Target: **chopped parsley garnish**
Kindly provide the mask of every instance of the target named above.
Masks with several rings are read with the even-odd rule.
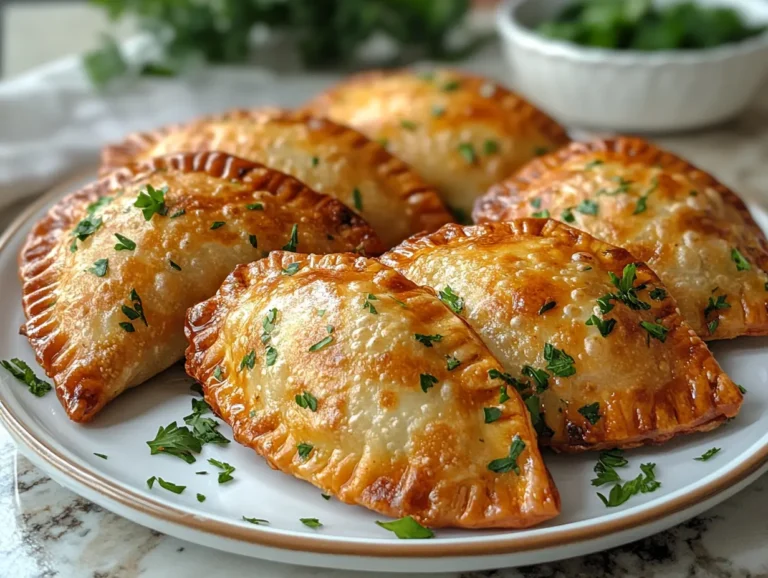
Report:
[[[139,194],[133,206],[141,209],[144,217],[146,221],[150,221],[153,215],[157,214],[163,216],[167,215],[168,209],[165,203],[165,196],[168,191],[168,187],[164,186],[159,189],[155,189],[152,185],[148,184],[138,192]]]
[[[548,301],[542,305],[538,311],[538,314],[541,315],[546,312],[552,309],[556,306],[556,302],[554,301]]]
[[[610,297],[623,303],[634,310],[647,310],[651,308],[648,303],[641,301],[637,295],[637,290],[641,287],[635,287],[636,273],[637,265],[633,262],[624,267],[620,280],[613,272],[609,272],[609,276],[611,281],[618,290],[618,292],[610,295]],[[602,305],[601,310],[604,314],[607,311],[602,311]],[[609,296],[604,296],[602,300]]]
[[[444,92],[451,92],[457,90],[460,86],[460,81],[458,80],[450,80],[452,81],[448,81],[444,84],[443,85],[441,89]]]
[[[443,336],[439,334],[429,335],[418,334],[414,334],[414,339],[415,339],[427,347],[433,347],[433,342],[439,342],[442,340]]]
[[[148,323],[144,313],[141,299],[135,289],[132,289],[129,296],[132,302],[133,308],[126,305],[122,305],[121,308],[122,313],[131,321],[133,321],[140,318],[147,327]],[[131,323],[123,322],[119,324],[126,332],[134,332],[135,329]]]
[[[475,164],[477,160],[477,156],[474,148],[471,143],[461,143],[458,147],[458,151],[460,154],[468,164]]]
[[[311,444],[301,442],[297,446],[297,453],[301,459],[307,459],[310,454],[315,447]]]
[[[135,329],[132,323],[126,322],[119,322],[118,325],[125,331],[129,333],[131,333],[135,332]]]
[[[108,456],[104,454],[94,452],[93,456],[94,455],[102,459],[107,460],[108,458]]]
[[[218,475],[218,483],[221,484],[231,481],[233,478],[232,474],[236,468],[225,462],[221,462],[213,458],[208,459],[208,463],[216,467],[221,470]]]
[[[489,155],[497,153],[499,149],[499,146],[497,141],[490,139],[485,139],[483,146],[483,152],[487,155]]]
[[[663,343],[666,339],[669,329],[658,323],[652,323],[645,321],[641,321],[640,326],[648,332],[649,336],[654,338],[658,340]]]
[[[212,418],[202,416],[212,411],[209,405],[203,399],[191,399],[193,413],[184,417],[184,421],[191,429],[194,436],[203,444],[209,443],[218,444],[227,444],[231,442],[219,432],[217,431],[220,424]]]
[[[250,523],[256,525],[266,525],[271,523],[268,520],[264,519],[258,519],[260,518],[242,516],[242,520]]]
[[[117,238],[119,242],[115,244],[114,249],[118,251],[126,250],[131,251],[135,250],[136,246],[136,243],[130,239],[118,233],[115,233],[115,237]]]
[[[591,326],[595,326],[599,331],[602,337],[606,337],[610,334],[614,327],[616,323],[616,319],[610,319],[604,320],[594,314],[586,321],[586,325]]]
[[[315,529],[323,526],[323,524],[316,518],[300,518],[300,521],[307,527]]]
[[[667,292],[662,288],[657,287],[650,291],[649,296],[652,300],[659,301],[664,300],[667,296]]]
[[[659,488],[661,484],[656,480],[654,470],[655,466],[654,462],[640,465],[642,473],[636,478],[624,484],[616,484],[611,490],[607,499],[601,492],[597,494],[606,507],[616,507],[623,504],[628,501],[631,497],[640,493],[647,493],[652,492]]]
[[[363,308],[368,310],[372,314],[379,314],[372,302],[379,299],[374,295],[369,293],[366,297],[363,304]]]
[[[530,201],[530,205],[534,208],[539,209],[541,206],[541,198],[537,197]]]
[[[722,450],[721,448],[713,447],[705,452],[705,453],[698,457],[694,458],[696,461],[700,461],[704,462],[709,460]]]
[[[449,307],[454,313],[459,314],[462,312],[465,303],[463,298],[455,293],[450,286],[446,286],[444,290],[439,290],[439,299]]]
[[[277,355],[278,354],[277,349],[272,346],[268,346],[265,353],[266,365],[269,367],[274,365],[276,361]]]
[[[196,493],[196,498],[199,503],[203,503],[206,499],[206,496],[200,493]]]
[[[434,533],[430,529],[423,526],[410,516],[405,517],[389,522],[376,521],[376,524],[386,530],[393,532],[398,539],[429,539],[434,537]]]
[[[264,207],[263,203],[259,202],[254,202],[256,203],[251,203],[246,205],[247,210],[253,211],[255,210],[259,211],[263,211]]]
[[[290,235],[288,243],[282,247],[282,250],[290,252],[296,252],[297,247],[298,243],[298,224],[293,224]]]
[[[175,270],[180,271],[182,270],[180,266],[172,260],[169,260],[169,266]]]
[[[578,413],[582,415],[590,424],[595,425],[600,419],[602,417],[599,412],[600,406],[599,402],[594,402],[594,403],[586,405],[578,409]]]
[[[417,125],[414,121],[406,120],[405,119],[400,121],[400,125],[403,129],[411,131],[413,131],[417,129]]]
[[[606,294],[596,300],[601,313],[604,315],[608,313],[612,310],[614,306],[612,302],[611,302],[614,298],[613,294]]]
[[[313,156],[311,159],[311,166],[314,167],[318,166],[319,162],[319,158],[317,156]]]
[[[148,479],[147,479],[146,483],[149,489],[152,489],[157,478],[156,476],[153,476]]]
[[[638,200],[635,208],[632,215],[636,215],[645,212],[647,209],[647,201],[649,196],[657,189],[659,184],[658,180],[655,176],[651,182],[651,186]]]
[[[38,397],[42,397],[53,388],[50,383],[36,377],[33,371],[27,363],[17,358],[13,358],[9,361],[5,360],[0,361],[0,365],[8,371],[15,378],[26,385],[30,393]]]
[[[524,376],[532,378],[536,384],[536,393],[541,393],[549,387],[548,379],[549,375],[545,370],[537,369],[529,365],[524,365],[521,372]]]
[[[437,117],[443,116],[446,110],[444,106],[438,105],[433,105],[431,109],[431,112],[432,116]]]
[[[294,275],[298,271],[300,267],[300,263],[296,262],[292,263],[282,270],[282,275],[290,276]]]
[[[615,468],[620,467],[625,467],[629,463],[623,456],[623,451],[619,449],[605,451],[600,453],[597,464],[593,467],[597,478],[591,479],[591,484],[598,487],[602,485],[615,482],[619,482],[621,479]]]
[[[186,488],[186,486],[182,486],[163,480],[160,476],[157,479],[158,484],[164,489],[173,493],[177,494],[181,494]]]
[[[239,370],[241,371],[247,367],[249,369],[253,369],[255,365],[255,350],[251,349],[242,359],[239,366]]]
[[[589,170],[597,166],[604,164],[604,161],[600,159],[596,159],[592,161],[591,161],[584,166],[584,170]]]
[[[108,268],[108,259],[102,258],[94,262],[92,267],[87,270],[98,277],[103,277],[106,275]]]
[[[185,215],[186,213],[185,209],[180,209],[178,210],[172,214],[170,216],[171,219],[174,219],[181,216]]]
[[[160,427],[154,439],[146,442],[150,449],[151,455],[155,455],[159,453],[164,453],[175,456],[190,464],[197,461],[191,452],[199,453],[202,448],[202,444],[186,426],[178,427],[175,421],[164,428]]]
[[[258,240],[256,235],[250,234],[249,234],[248,238],[249,242],[253,248],[258,248]]]
[[[560,219],[561,218],[564,222],[568,223],[572,223],[576,220],[574,214],[573,216],[572,208],[567,208],[562,211]]]
[[[427,393],[426,392],[436,384],[440,381],[434,376],[430,374],[421,373],[420,376],[420,386],[423,392]]]
[[[629,188],[633,181],[627,180],[621,176],[617,176],[612,178],[612,180],[618,183],[618,187],[614,190],[610,191],[604,189],[600,189],[596,194],[596,196],[611,196],[611,197],[626,193],[628,192]]]
[[[220,381],[222,377],[222,373],[223,371],[221,366],[217,365],[214,370],[213,375],[215,379]]]
[[[453,356],[448,355],[447,354],[446,359],[447,371],[451,371],[455,369],[461,364],[460,360]]]
[[[501,417],[502,413],[501,409],[494,407],[483,407],[484,415],[484,423],[489,424],[487,423],[492,423],[496,421]]]
[[[214,221],[210,227],[210,230],[215,230],[224,226],[227,223],[224,221]]]
[[[576,210],[583,214],[588,215],[598,215],[599,206],[597,203],[589,199],[583,199],[576,208]]]
[[[559,350],[547,342],[544,349],[544,357],[547,362],[546,369],[555,375],[561,377],[567,377],[575,374],[574,359],[563,350]]]
[[[72,252],[77,251],[77,246],[76,241],[78,240],[83,241],[96,232],[101,226],[103,222],[101,217],[97,217],[90,213],[87,217],[79,222],[73,231],[72,235],[75,237],[70,248]]]
[[[505,383],[500,386],[499,395],[499,404],[503,404],[504,403],[510,399],[510,397],[507,392],[507,384]]]
[[[731,258],[736,265],[737,271],[746,271],[751,269],[751,265],[738,249],[734,248],[731,252]]]
[[[325,336],[326,337],[309,347],[308,352],[315,352],[320,350],[332,343],[334,339],[332,335]]]
[[[309,409],[313,412],[317,412],[317,399],[310,393],[305,391],[301,394],[296,394],[295,399],[296,404],[305,409]]]
[[[491,471],[497,473],[505,473],[513,471],[518,475],[520,475],[520,469],[517,463],[518,458],[524,450],[526,445],[522,440],[519,435],[516,434],[511,442],[508,456],[493,460],[487,464],[487,468]]]
[[[112,197],[107,196],[103,196],[96,201],[88,205],[86,210],[91,215],[102,208],[107,205],[113,200]]]
[[[550,218],[550,213],[548,209],[544,209],[544,210],[534,212],[532,215],[533,218]]]
[[[361,211],[363,210],[363,204],[361,191],[356,186],[353,191],[353,203],[356,210]]]
[[[743,395],[745,395],[747,393],[747,389],[741,385],[737,385],[738,388],[742,394]]]
[[[327,501],[331,499],[331,496],[327,494],[321,493],[321,497],[325,500]]]

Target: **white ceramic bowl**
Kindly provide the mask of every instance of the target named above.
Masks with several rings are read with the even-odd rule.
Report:
[[[499,5],[497,23],[507,59],[512,68],[512,85],[533,102],[564,124],[604,130],[630,132],[665,132],[696,128],[724,121],[738,114],[752,101],[768,76],[768,32],[741,42],[709,49],[648,52],[592,48],[549,39],[536,33],[532,27],[557,13],[570,0],[509,0]],[[768,0],[698,0],[702,4],[734,7],[752,25],[768,25]]]

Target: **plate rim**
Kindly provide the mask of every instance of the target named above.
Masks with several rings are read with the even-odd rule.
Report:
[[[501,539],[468,541],[444,540],[404,541],[391,539],[380,542],[337,537],[303,536],[299,542],[294,535],[258,527],[247,527],[234,520],[230,522],[191,514],[183,508],[139,493],[131,487],[109,480],[85,464],[69,459],[42,437],[36,435],[6,402],[0,389],[0,419],[16,441],[22,443],[58,474],[102,496],[105,500],[172,526],[181,526],[199,532],[213,534],[219,538],[284,550],[328,555],[403,558],[472,557],[515,553],[568,546],[600,539],[613,534],[638,528],[685,511],[724,492],[743,481],[768,463],[768,442],[737,466],[690,492],[684,492],[665,503],[642,505],[638,511],[623,515],[608,515],[605,520],[575,528],[558,529],[554,527],[545,532],[531,536],[521,536],[513,532]],[[48,190],[22,210],[0,237],[0,253],[4,252],[20,230],[39,210],[61,196],[76,189],[77,185],[96,173],[95,165],[73,174]]]

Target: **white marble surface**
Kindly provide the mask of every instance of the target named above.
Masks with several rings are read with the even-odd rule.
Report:
[[[198,576],[225,577],[229,576],[347,578],[360,573],[302,568],[253,560],[200,547],[151,531],[106,511],[54,483],[19,454],[8,434],[0,427],[0,578],[77,577],[110,578]],[[705,514],[671,530],[621,548],[576,559],[520,569],[463,574],[463,578],[497,577],[502,578],[620,577],[627,578],[713,577],[726,578],[768,576],[768,475],[743,492]],[[768,93],[742,117],[726,125],[708,131],[654,139],[707,168],[746,197],[768,201]],[[17,206],[0,214],[0,231],[21,207]],[[441,575],[447,578],[458,578],[458,574]]]

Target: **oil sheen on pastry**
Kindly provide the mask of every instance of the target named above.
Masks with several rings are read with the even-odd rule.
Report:
[[[526,527],[553,517],[559,512],[559,497],[539,453],[529,414],[516,391],[507,390],[506,402],[501,400],[499,380],[492,377],[502,369],[475,332],[428,289],[419,287],[376,261],[351,255],[305,256],[274,252],[268,259],[235,268],[215,297],[190,309],[187,321],[187,372],[203,384],[206,400],[233,429],[235,440],[256,450],[272,467],[311,483],[346,503],[360,505],[394,517],[410,515],[426,526]]]
[[[492,81],[451,70],[424,72],[399,70],[391,72],[373,72],[352,77],[312,101],[307,108],[314,112],[355,128],[387,145],[388,150],[411,165],[429,182],[438,188],[445,202],[461,216],[469,217],[475,198],[485,193],[488,187],[506,177],[532,158],[570,142],[564,129],[549,117],[520,97]]]
[[[389,248],[414,233],[433,231],[452,219],[433,186],[427,184],[407,165],[387,152],[379,143],[372,141],[353,129],[310,115],[270,109],[249,111],[237,110],[181,126],[169,127],[152,132],[132,134],[124,143],[107,147],[102,153],[102,171],[107,172],[131,162],[169,153],[184,151],[218,150],[260,163],[295,177],[316,191],[336,197],[368,221]]]
[[[475,216],[478,222],[501,221],[530,216],[548,216],[570,223],[602,240],[625,248],[655,271],[675,298],[686,320],[703,339],[724,339],[744,335],[768,335],[768,243],[743,202],[729,189],[683,160],[640,139],[620,138],[573,144],[561,151],[534,161],[515,176],[491,189],[476,205]]]
[[[256,164],[215,152],[166,156],[128,167],[59,201],[30,233],[19,257],[24,311],[28,319],[23,328],[41,366],[54,381],[58,396],[71,420],[88,422],[103,406],[126,389],[139,384],[176,362],[184,353],[184,318],[187,307],[213,295],[235,265],[261,258],[271,250],[285,248],[296,251],[333,252],[344,250],[378,251],[382,248],[371,227],[337,200],[314,192],[293,178]]]
[[[676,304],[656,275],[645,265],[637,262],[627,251],[606,244],[582,232],[554,220],[526,219],[468,227],[448,225],[435,233],[410,240],[380,258],[417,284],[430,286],[473,327],[504,366],[509,384],[519,388],[532,412],[541,443],[562,451],[632,447],[648,443],[661,443],[679,434],[712,429],[737,413],[743,398],[738,388],[720,368],[706,346],[679,314]]]

